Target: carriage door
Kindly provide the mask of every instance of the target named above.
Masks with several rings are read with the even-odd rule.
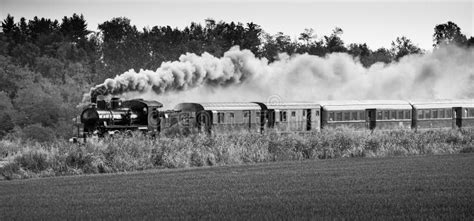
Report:
[[[461,128],[462,126],[462,118],[463,114],[462,111],[462,107],[453,107],[453,128]]]
[[[267,127],[270,128],[274,128],[275,122],[275,111],[272,109],[267,109]]]
[[[205,112],[198,112],[196,113],[197,123],[197,127],[199,132],[205,132],[206,130],[206,116]]]
[[[376,109],[366,109],[366,127],[371,130],[375,129],[376,125]]]
[[[311,109],[307,109],[306,112],[306,129],[307,131],[311,131],[312,127],[311,129],[312,116],[312,112]]]
[[[265,110],[261,110],[259,114],[260,114],[260,132],[263,133],[265,128],[267,118],[266,117],[267,111]],[[258,112],[257,113],[258,115]]]
[[[243,121],[245,126],[245,124],[248,125],[243,127],[245,128],[246,126],[249,132],[251,131],[251,115],[250,117],[251,113],[250,115],[251,112],[248,110],[244,110],[243,113]]]

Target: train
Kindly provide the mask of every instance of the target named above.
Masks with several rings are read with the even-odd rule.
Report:
[[[219,102],[209,103],[195,102],[179,103],[171,110],[163,110],[163,104],[157,101],[138,99],[122,100],[113,97],[110,101],[93,99],[88,107],[83,110],[80,116],[76,120],[77,139],[95,136],[99,137],[141,131],[151,136],[168,135],[185,135],[193,133],[221,134],[236,133],[304,133],[319,132],[324,129],[341,127],[352,128],[356,130],[384,130],[407,129],[417,130],[463,128],[474,128],[474,99],[416,100],[342,100],[307,102]]]

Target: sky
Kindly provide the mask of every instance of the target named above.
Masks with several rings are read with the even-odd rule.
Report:
[[[88,30],[96,31],[98,25],[115,17],[127,17],[140,30],[145,27],[166,26],[177,27],[181,29],[193,22],[204,24],[204,19],[211,18],[217,21],[248,23],[252,22],[260,25],[262,29],[270,34],[281,32],[295,39],[307,28],[313,28],[318,38],[329,35],[335,27],[340,27],[344,31],[341,37],[346,44],[353,43],[367,43],[372,50],[382,47],[389,48],[391,43],[398,37],[405,36],[412,40],[418,46],[426,50],[432,50],[434,26],[451,21],[457,24],[466,36],[472,36],[474,27],[473,23],[474,5],[473,0],[450,1],[446,0],[428,0],[422,1],[396,0],[338,0],[334,1],[310,0],[260,0],[256,1],[246,0],[206,0],[202,1],[192,0],[90,0],[0,0],[0,16],[2,20],[6,18],[7,14],[11,14],[17,22],[22,16],[29,20],[35,16],[61,20],[65,16],[70,16],[74,13],[83,14],[88,24]]]

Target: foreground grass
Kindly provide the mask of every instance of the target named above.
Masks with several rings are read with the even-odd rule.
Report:
[[[290,160],[323,159],[346,157],[376,157],[399,156],[472,152],[474,145],[474,131],[458,130],[414,132],[410,130],[405,130],[385,132],[356,132],[346,129],[326,130],[320,133],[300,135],[292,134],[283,135],[273,134],[262,135],[256,134],[246,134],[213,136],[195,135],[184,137],[161,137],[153,140],[137,133],[131,137],[119,137],[92,142],[80,145],[59,141],[48,143],[35,143],[18,140],[0,140],[0,157],[4,166],[0,166],[0,178],[9,179],[103,173],[131,171],[159,168],[181,168],[220,165],[235,165]]]
[[[287,161],[249,165],[209,167],[191,169],[151,170],[137,173],[84,176],[74,176],[38,179],[6,181],[0,182],[0,213],[3,219],[52,219],[136,219],[200,219],[277,220],[327,218],[332,219],[365,219],[466,220],[474,220],[474,166],[474,153],[464,154],[377,158],[342,158],[330,160]]]

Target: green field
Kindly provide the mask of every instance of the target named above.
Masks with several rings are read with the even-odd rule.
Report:
[[[450,155],[379,158],[342,158],[331,160],[289,161],[252,165],[208,167],[187,169],[155,170],[135,173],[61,177],[6,181],[0,181],[0,213],[3,219],[72,219],[222,219],[253,219],[336,218],[359,219],[373,218],[420,219],[474,219],[474,154],[456,154]]]

